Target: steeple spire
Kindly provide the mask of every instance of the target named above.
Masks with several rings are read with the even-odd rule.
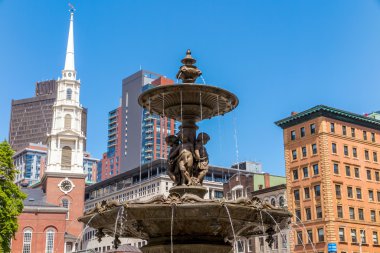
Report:
[[[62,78],[64,79],[68,79],[75,80],[76,74],[75,68],[74,53],[74,39],[73,24],[74,10],[75,10],[71,4],[70,7],[70,22],[68,38],[66,54],[65,65],[64,69],[62,72]]]

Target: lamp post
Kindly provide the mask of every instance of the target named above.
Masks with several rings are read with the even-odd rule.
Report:
[[[362,228],[364,229],[359,229],[360,236],[359,247],[359,252],[362,253],[362,244],[363,240],[361,239],[365,238],[365,233],[367,230],[367,228]],[[375,229],[372,227],[368,227],[368,229]]]

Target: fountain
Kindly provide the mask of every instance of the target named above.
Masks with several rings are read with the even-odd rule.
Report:
[[[149,243],[140,249],[145,253],[162,253],[166,252],[185,253],[226,253],[232,251],[238,238],[257,235],[266,236],[266,241],[271,245],[274,240],[272,236],[280,230],[288,227],[290,213],[283,209],[275,208],[257,198],[250,199],[244,198],[229,200],[203,199],[208,190],[202,186],[204,177],[208,169],[208,156],[205,146],[210,139],[209,134],[201,132],[197,134],[197,122],[227,113],[236,108],[238,104],[238,98],[230,92],[220,88],[204,84],[195,84],[196,79],[203,74],[194,64],[196,61],[188,50],[177,75],[177,79],[181,79],[182,83],[173,85],[159,86],[143,92],[138,99],[139,104],[152,113],[182,122],[179,131],[176,135],[167,136],[166,141],[171,148],[168,158],[168,174],[175,184],[169,191],[169,196],[159,195],[147,201],[134,200],[122,203],[115,201],[104,201],[78,219],[78,220],[98,230],[96,234],[99,240],[107,234],[114,237],[114,247],[118,247],[120,243],[119,237],[141,238]],[[118,224],[119,219],[124,222]]]

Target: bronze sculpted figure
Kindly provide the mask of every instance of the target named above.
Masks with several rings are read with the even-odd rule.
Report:
[[[209,162],[208,155],[206,148],[204,146],[210,139],[209,135],[206,133],[204,133],[203,132],[198,134],[195,146],[194,157],[195,155],[196,165],[195,172],[197,176],[197,180],[198,184],[202,185],[203,184],[203,180],[208,171],[208,167]]]
[[[191,55],[191,51],[188,49],[186,53],[186,56],[181,61],[184,65],[181,66],[176,76],[177,79],[181,79],[184,83],[194,83],[197,78],[202,75],[202,73],[200,69],[193,65],[196,61]]]
[[[174,181],[175,185],[202,185],[205,176],[208,170],[208,155],[205,147],[204,146],[210,139],[209,135],[205,133],[200,133],[197,138],[195,146],[188,136],[182,132],[178,132],[178,136],[172,135],[166,137],[165,141],[171,148],[168,158],[168,176]],[[196,163],[193,163],[195,159]]]

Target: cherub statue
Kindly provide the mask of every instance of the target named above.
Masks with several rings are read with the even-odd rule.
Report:
[[[203,184],[203,180],[206,175],[208,171],[209,165],[208,167],[209,162],[207,150],[206,150],[205,146],[210,139],[210,137],[207,133],[203,133],[203,132],[198,134],[196,141],[194,153],[194,156],[197,163],[196,164],[196,170],[197,180],[198,184],[202,185]]]
[[[181,177],[180,180],[179,184],[182,185],[186,185],[184,184],[191,185],[192,183],[191,177],[193,170],[192,172],[193,166],[193,160],[194,148],[193,144],[189,139],[184,133],[180,132],[178,135],[181,142],[178,146],[178,153],[177,164],[177,168],[175,169],[179,169]]]
[[[180,180],[180,174],[178,170],[176,170],[176,159],[178,158],[179,152],[179,147],[178,149],[179,143],[179,138],[174,135],[170,135],[165,138],[167,145],[171,148],[168,157],[167,161],[168,163],[168,172],[167,170],[168,175],[176,185],[179,184]]]

